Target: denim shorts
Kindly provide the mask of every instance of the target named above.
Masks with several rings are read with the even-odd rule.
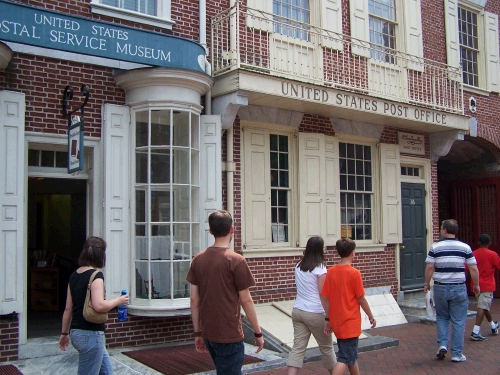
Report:
[[[355,364],[358,358],[358,347],[359,337],[344,339],[337,339],[337,345],[339,349],[337,356],[337,361],[345,364],[351,366]]]

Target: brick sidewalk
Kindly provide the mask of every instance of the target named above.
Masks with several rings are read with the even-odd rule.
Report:
[[[411,323],[396,326],[380,328],[367,331],[372,336],[384,336],[399,339],[399,346],[371,352],[361,353],[358,361],[361,374],[379,375],[384,374],[399,375],[404,374],[441,375],[456,374],[469,375],[473,374],[484,375],[500,375],[500,335],[493,337],[485,318],[482,325],[482,334],[488,337],[489,341],[481,342],[470,341],[469,336],[475,323],[475,317],[467,320],[466,325],[464,354],[468,358],[465,363],[451,363],[451,353],[446,354],[446,360],[438,360],[435,356],[437,349],[436,337],[437,333],[435,324]],[[305,364],[299,375],[328,374],[319,360]],[[286,367],[253,373],[257,375],[287,375]],[[500,320],[500,299],[494,299],[492,310],[493,320]],[[470,310],[476,310],[475,301],[471,301]]]

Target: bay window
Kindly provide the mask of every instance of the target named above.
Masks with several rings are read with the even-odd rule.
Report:
[[[136,296],[137,300],[160,299],[175,300],[189,297],[189,285],[185,279],[192,257],[200,251],[199,184],[200,117],[192,112],[167,109],[149,109],[135,113],[135,163],[134,228],[135,248],[134,252]]]

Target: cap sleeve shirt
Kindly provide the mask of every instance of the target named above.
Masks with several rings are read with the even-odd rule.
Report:
[[[435,268],[433,276],[434,281],[446,283],[462,283],[466,281],[465,270],[465,265],[476,265],[476,260],[469,245],[462,242],[455,238],[447,238],[435,243],[431,245],[426,261],[427,264],[434,264]]]
[[[300,270],[300,263],[295,268],[295,277],[297,292],[296,300],[293,307],[303,311],[314,313],[325,313],[321,302],[318,287],[318,280],[320,276],[326,274],[327,270],[323,264],[318,265],[314,270],[305,272]]]
[[[336,265],[329,268],[321,294],[328,298],[330,306],[329,314],[330,324],[336,337],[340,339],[346,339],[359,337],[361,333],[361,318],[360,307],[358,299],[365,295],[360,271],[350,265]]]
[[[189,283],[198,286],[200,301],[200,319],[202,334],[204,338],[214,342],[225,343],[232,343],[240,341],[244,338],[241,324],[239,292],[253,286],[255,282],[244,257],[226,248],[211,247],[200,253],[194,257],[186,278]]]

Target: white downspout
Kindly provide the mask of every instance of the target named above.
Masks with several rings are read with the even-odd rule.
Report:
[[[227,210],[231,215],[234,219],[234,185],[233,181],[234,177],[234,171],[233,148],[234,144],[233,135],[233,131],[234,127],[232,125],[227,131],[227,158],[226,165],[227,187]],[[230,246],[231,249],[234,250],[234,241],[231,241]]]
[[[205,73],[211,76],[212,72],[211,71],[211,66],[206,57],[209,55],[209,50],[207,46],[206,29],[206,19],[207,15],[206,6],[206,0],[199,0],[199,18],[200,36],[199,34],[200,43],[204,48],[206,52],[205,63]],[[205,115],[212,115],[211,102],[211,89],[205,94]]]

